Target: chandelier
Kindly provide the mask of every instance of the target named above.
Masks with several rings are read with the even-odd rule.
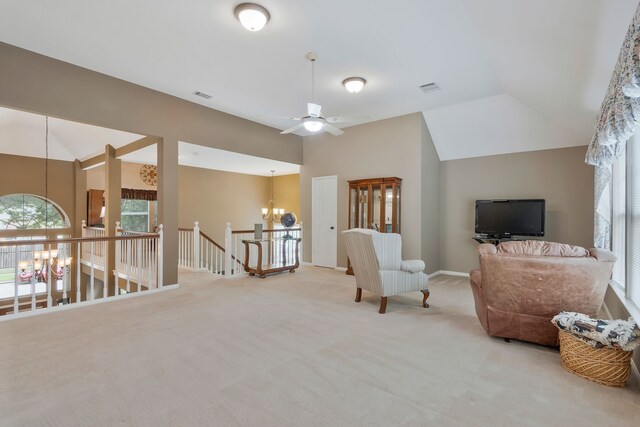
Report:
[[[280,221],[281,216],[285,213],[284,209],[275,207],[276,203],[273,196],[273,183],[275,170],[271,170],[271,198],[268,202],[266,207],[262,209],[262,216],[263,220],[270,220],[276,222]]]
[[[34,251],[30,257],[31,261],[22,261],[18,262],[18,268],[19,270],[17,283],[25,285],[34,282],[45,283],[51,280],[64,280],[65,275],[70,273],[69,267],[72,262],[72,257],[59,256],[59,251],[55,249],[51,250]],[[49,143],[48,139],[49,135],[49,118],[45,116],[45,213],[45,239],[48,239],[48,226],[49,222],[48,217],[49,208],[48,185]]]
[[[69,274],[69,267],[72,261],[72,257],[65,258],[63,257],[58,257],[58,250],[50,250],[52,251],[34,252],[33,257],[33,267],[32,271],[27,271],[28,267],[32,264],[27,261],[21,261],[19,264],[20,273],[18,275],[21,284],[30,284],[33,279],[38,282],[43,283],[47,282],[50,273],[52,280],[62,280],[65,274]]]

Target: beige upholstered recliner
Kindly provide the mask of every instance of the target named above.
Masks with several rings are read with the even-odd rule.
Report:
[[[386,310],[387,297],[407,292],[418,291],[423,292],[423,307],[428,308],[426,300],[430,294],[427,287],[428,277],[424,272],[425,264],[422,260],[403,261],[401,257],[402,243],[400,234],[386,233],[380,233],[374,230],[362,229],[350,229],[343,232],[348,256],[353,267],[357,288],[355,301],[360,302],[363,289],[381,297],[379,313],[384,314]]]
[[[552,346],[557,345],[558,331],[550,320],[561,311],[573,311],[595,316],[600,309],[616,257],[612,252],[600,249],[587,250],[581,247],[541,241],[511,241],[495,246],[491,244],[482,244],[477,247],[480,258],[481,270],[470,271],[471,287],[474,295],[476,312],[482,326],[489,335],[505,338],[510,338]]]

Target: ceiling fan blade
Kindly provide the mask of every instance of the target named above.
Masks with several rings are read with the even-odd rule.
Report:
[[[299,124],[297,124],[294,126],[285,130],[281,131],[280,134],[287,134],[295,131],[303,126],[303,124],[301,123]]]
[[[367,116],[350,116],[352,117],[344,116],[339,116],[335,117],[330,117],[326,118],[326,121],[330,123],[339,123],[352,122],[364,120],[367,120],[371,117]]]
[[[307,103],[308,113],[309,116],[316,117],[321,117],[321,105],[312,103]]]
[[[326,123],[325,126],[325,130],[335,136],[339,136],[343,134],[344,132],[340,129],[328,123]]]

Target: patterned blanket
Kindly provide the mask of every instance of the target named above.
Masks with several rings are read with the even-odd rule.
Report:
[[[586,315],[580,313],[570,312],[561,312],[552,319],[552,323],[559,329],[572,334],[594,348],[600,348],[605,347],[622,349],[626,351],[631,351],[640,345],[640,330],[632,318],[625,320],[609,320],[593,319]]]

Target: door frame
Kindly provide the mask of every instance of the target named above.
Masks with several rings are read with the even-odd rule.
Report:
[[[337,224],[338,218],[338,175],[330,175],[328,176],[322,176],[312,177],[311,202],[312,204],[311,208],[312,220],[312,236],[311,255],[312,253],[311,262],[314,265],[316,265],[314,261],[315,254],[314,247],[314,241],[313,236],[315,228],[313,207],[314,203],[314,196],[313,194],[314,182],[321,179],[327,179],[332,178],[335,183],[335,216],[334,220],[335,234],[335,242],[333,250],[333,261],[330,266],[320,266],[323,267],[336,269],[337,267],[338,226]]]

